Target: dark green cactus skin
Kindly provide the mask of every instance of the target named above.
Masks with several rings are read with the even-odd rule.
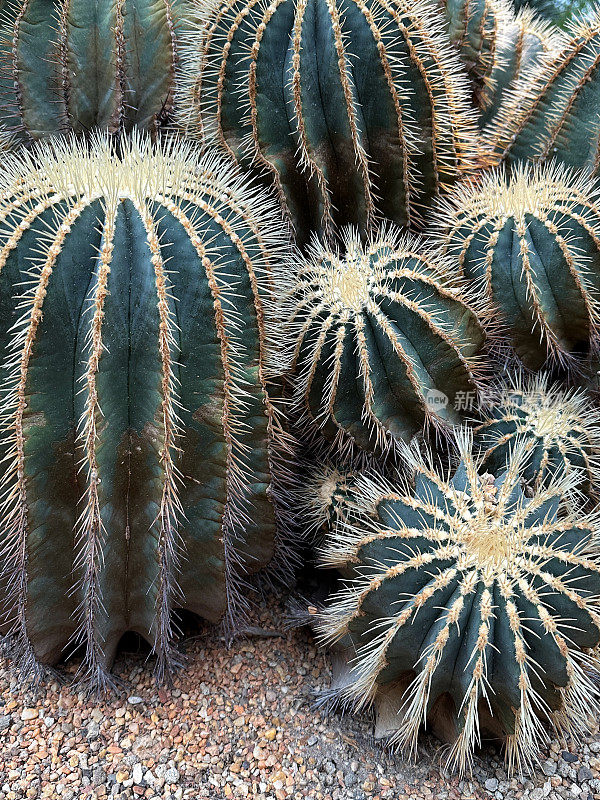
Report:
[[[599,519],[567,515],[563,502],[564,482],[555,482],[527,500],[519,487],[519,466],[523,464],[524,451],[515,452],[509,470],[496,479],[479,475],[467,436],[458,444],[462,460],[452,480],[440,477],[424,459],[414,455],[415,489],[362,478],[357,484],[355,502],[363,511],[331,534],[323,549],[322,563],[339,568],[348,580],[323,613],[321,631],[325,640],[349,643],[352,654],[351,679],[339,699],[360,706],[376,700],[379,691],[398,685],[398,730],[392,741],[413,751],[420,726],[431,711],[449,717],[445,730],[452,730],[450,761],[462,770],[468,767],[480,735],[477,716],[484,731],[504,739],[510,766],[522,767],[533,759],[547,736],[539,718],[549,711],[551,720],[574,730],[585,727],[584,705],[596,708],[595,691],[582,668],[588,650],[599,644],[600,632],[597,602],[600,589],[600,557],[593,539]]]
[[[600,288],[600,212],[596,201],[598,190],[596,184],[565,169],[548,166],[540,168],[519,168],[510,177],[494,172],[487,174],[479,183],[460,188],[439,211],[439,233],[446,251],[456,258],[465,278],[475,283],[478,291],[491,304],[485,320],[499,328],[498,344],[510,344],[527,369],[538,370],[547,363],[567,368],[581,362],[597,345],[598,300]]]
[[[10,0],[3,8],[0,41],[0,62],[2,66],[2,79],[0,83],[0,122],[26,142],[61,132],[88,132],[96,128],[117,132],[135,127],[154,133],[168,120],[173,108],[175,85],[177,9],[178,0],[56,0]]]
[[[213,156],[200,157],[186,144],[159,151],[144,143],[123,143],[121,161],[104,138],[89,153],[58,143],[56,152],[39,150],[40,174],[17,157],[6,162],[8,177],[2,180],[0,256],[0,375],[4,395],[0,452],[4,462],[0,536],[0,595],[2,632],[13,634],[15,658],[26,672],[57,661],[74,642],[85,645],[84,668],[93,686],[102,685],[122,634],[134,630],[153,643],[160,679],[176,662],[169,614],[173,608],[186,608],[211,621],[234,620],[244,608],[239,579],[269,564],[276,548],[276,512],[270,499],[276,430],[264,372],[265,328],[270,262],[284,243],[277,206]]]
[[[343,449],[354,446],[379,455],[393,449],[395,440],[408,440],[428,424],[441,427],[462,421],[456,398],[459,393],[476,395],[478,358],[484,343],[484,333],[465,293],[450,277],[450,266],[420,238],[405,238],[389,229],[363,247],[356,232],[345,235],[345,249],[341,256],[314,241],[307,258],[296,267],[295,285],[281,315],[287,320],[286,333],[296,373],[294,404],[311,426],[320,428],[325,437]],[[446,403],[433,404],[436,398],[445,399]]]
[[[488,143],[491,163],[497,163],[503,159],[510,164],[525,160],[542,161],[556,159],[574,168],[583,168],[597,175],[600,164],[600,126],[598,122],[598,109],[600,101],[600,15],[596,9],[589,19],[571,24],[568,30],[569,37],[560,50],[546,59],[543,68],[523,79],[506,100],[494,124],[489,131]]]
[[[600,415],[582,390],[562,390],[556,385],[551,385],[543,375],[528,381],[514,379],[508,384],[501,385],[492,395],[492,401],[483,414],[483,420],[475,427],[475,442],[484,451],[484,463],[487,469],[494,473],[504,468],[516,443],[522,442],[530,456],[521,475],[536,488],[542,485],[558,473],[570,474],[575,469],[578,473],[578,490],[589,495],[595,488],[598,478],[598,455],[600,451]]]
[[[416,223],[433,198],[471,166],[474,155],[474,127],[468,115],[468,100],[459,62],[444,40],[435,6],[428,2],[389,4],[386,0],[355,0],[343,5],[332,0],[278,0],[268,8],[253,0],[229,0],[211,5],[199,3],[200,28],[186,47],[186,58],[197,57],[197,67],[181,97],[181,120],[188,133],[198,133],[224,147],[240,164],[264,170],[274,183],[302,241],[312,229],[330,233],[333,227],[353,222],[363,231],[370,229],[376,213],[404,225]]]

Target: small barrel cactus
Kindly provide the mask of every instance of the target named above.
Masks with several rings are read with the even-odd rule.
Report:
[[[268,313],[271,264],[285,249],[278,206],[214,155],[198,155],[192,145],[170,142],[158,148],[141,139],[121,140],[118,156],[106,135],[88,146],[64,139],[6,159],[0,177],[0,375],[2,391],[0,454],[4,468],[0,509],[0,630],[11,638],[15,663],[28,673],[54,663],[73,645],[84,647],[83,667],[92,686],[102,689],[120,637],[133,630],[150,641],[157,656],[157,674],[160,679],[174,664],[170,611],[185,608],[211,621],[234,620],[242,609],[241,580],[269,564],[275,553],[277,513],[270,498],[279,450],[287,446],[267,390]]]
[[[439,426],[460,422],[468,397],[476,397],[480,352],[484,343],[484,333],[460,283],[452,278],[452,265],[421,238],[401,235],[391,226],[363,246],[356,230],[345,229],[343,255],[314,239],[304,257],[291,267],[293,286],[282,301],[280,315],[284,322],[283,334],[296,370],[293,402],[298,411],[343,450],[356,445],[367,452],[386,453],[398,439],[408,440],[428,424]]]
[[[179,97],[181,123],[186,131],[221,145],[244,167],[253,165],[268,174],[303,243],[309,230],[318,230],[329,235],[334,227],[350,223],[368,231],[379,214],[403,225],[416,224],[433,198],[472,166],[476,148],[475,125],[470,116],[466,77],[442,30],[436,4],[429,1],[388,3],[383,0],[352,0],[344,5],[333,0],[278,0],[267,7],[250,0],[211,3],[195,0],[198,12],[197,30],[184,41],[186,68]]]
[[[396,728],[391,741],[413,753],[422,723],[430,724],[451,743],[448,761],[462,772],[470,767],[473,752],[483,734],[504,739],[509,768],[528,766],[547,739],[546,721],[557,731],[582,735],[599,711],[598,691],[586,670],[592,661],[588,651],[600,642],[600,553],[596,540],[600,523],[597,516],[574,516],[563,500],[572,480],[563,475],[526,499],[520,487],[520,469],[528,455],[522,445],[515,448],[506,471],[497,477],[479,474],[480,462],[473,456],[471,436],[463,430],[457,437],[461,461],[452,480],[436,472],[427,458],[406,447],[406,455],[415,473],[415,486],[392,486],[379,479],[361,478],[356,486],[355,503],[363,508],[331,534],[321,553],[323,566],[339,568],[347,580],[322,613],[320,629],[323,642],[343,641],[352,655],[347,681],[338,699],[359,708],[376,701],[383,692],[388,700],[395,694]]]
[[[521,441],[530,458],[523,469],[523,477],[537,489],[556,473],[578,470],[578,489],[586,493],[597,487],[600,449],[600,414],[581,389],[564,389],[556,384],[549,384],[548,376],[540,375],[527,379],[518,374],[498,386],[491,394],[481,422],[475,428],[475,442],[484,449],[484,466],[494,473],[504,468],[516,443]]]
[[[544,161],[555,158],[572,167],[581,168],[597,173],[600,166],[600,124],[598,118],[598,108],[600,100],[600,72],[598,68],[600,57],[600,9],[596,8],[590,16],[570,24],[567,39],[558,50],[551,49],[543,59],[541,66],[525,75],[508,95],[493,125],[489,128],[488,146],[493,164],[502,159],[512,163],[522,160]]]
[[[136,128],[154,132],[168,120],[173,108],[175,88],[177,0],[57,0],[10,0],[2,7],[2,28],[0,34],[0,57],[3,63],[3,73],[0,82],[0,122],[26,142],[61,132],[87,132],[96,128],[117,132]]]
[[[511,346],[527,368],[537,370],[547,362],[566,368],[576,366],[597,348],[600,278],[600,210],[597,184],[584,176],[577,176],[562,166],[520,166],[508,174],[493,169],[478,181],[462,185],[438,209],[438,232],[444,249],[457,260],[463,276],[476,284],[478,293],[490,304],[484,320],[497,328],[497,343]]]

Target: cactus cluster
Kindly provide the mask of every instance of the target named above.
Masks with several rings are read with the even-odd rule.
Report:
[[[334,227],[352,223],[368,233],[379,215],[406,226],[416,225],[433,199],[472,167],[476,153],[475,127],[469,112],[466,85],[458,60],[445,37],[435,3],[428,1],[353,0],[345,5],[334,0],[280,0],[266,7],[252,0],[221,2],[197,1],[196,30],[184,39],[186,58],[191,63],[179,97],[181,120],[186,130],[220,146],[245,168],[252,165],[263,170],[273,184],[302,242],[313,229],[330,236]]]

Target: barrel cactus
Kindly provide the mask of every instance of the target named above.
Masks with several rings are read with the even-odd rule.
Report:
[[[197,29],[184,40],[186,67],[180,91],[180,121],[187,132],[219,144],[244,167],[254,165],[271,179],[302,243],[311,229],[330,234],[335,226],[352,223],[364,231],[371,230],[378,214],[404,225],[416,225],[432,199],[472,166],[476,148],[475,126],[470,116],[466,77],[445,36],[436,4],[427,0],[395,2],[353,0],[345,5],[328,0],[279,0],[266,7],[252,0],[209,3],[197,0]]]
[[[537,370],[547,363],[568,369],[581,366],[582,360],[597,349],[600,277],[600,208],[598,204],[598,187],[594,181],[560,166],[520,166],[509,173],[492,170],[478,181],[460,186],[447,201],[440,203],[438,233],[446,252],[456,258],[464,277],[476,284],[478,293],[490,302],[484,320],[495,327],[499,346],[510,345],[527,368]]]
[[[521,441],[530,458],[523,469],[523,477],[536,488],[542,485],[555,473],[577,470],[578,489],[588,494],[597,487],[600,447],[600,413],[581,389],[564,389],[558,384],[552,384],[545,374],[527,378],[518,373],[500,384],[492,394],[475,431],[476,442],[484,449],[484,465],[492,472],[502,469],[507,462],[516,443]]]
[[[66,139],[6,159],[0,181],[0,374],[2,390],[0,453],[4,467],[0,505],[0,631],[9,635],[16,665],[37,675],[73,646],[83,646],[86,677],[94,688],[105,687],[117,644],[126,631],[136,631],[152,643],[160,680],[170,672],[176,660],[170,614],[174,608],[188,609],[210,621],[236,622],[243,610],[242,580],[270,563],[277,548],[277,512],[271,502],[277,462],[287,444],[267,390],[268,321],[271,265],[285,247],[278,205],[212,154],[198,155],[193,146],[171,142],[159,147],[137,138],[121,141],[118,156],[106,135],[89,147]]]
[[[177,55],[176,30],[178,23],[177,0],[80,0],[52,2],[45,0],[10,0],[2,7],[2,27],[0,33],[0,57],[3,63],[3,73],[0,82],[0,122],[26,142],[61,132],[86,132],[98,128],[116,132],[137,127],[154,133],[168,120],[173,109]]]
[[[568,39],[559,50],[549,52],[542,62],[542,66],[524,77],[506,99],[494,124],[490,129],[488,145],[491,160],[496,163],[503,158],[510,163],[523,159],[542,161],[556,158],[572,167],[584,168],[597,174],[600,166],[600,124],[598,118],[598,106],[600,98],[600,73],[598,67],[600,56],[600,9],[596,8],[590,15],[570,24],[567,30]]]
[[[293,286],[281,302],[282,336],[297,374],[294,383],[294,406],[303,417],[343,451],[359,449],[380,455],[394,449],[398,440],[407,440],[426,426],[444,427],[461,421],[468,399],[476,396],[484,334],[466,291],[452,276],[452,265],[420,237],[402,235],[392,227],[384,228],[364,245],[355,229],[345,229],[343,252],[332,250],[315,238],[306,253],[291,268]]]
[[[600,641],[600,554],[597,543],[599,516],[575,515],[564,501],[572,480],[562,474],[526,499],[520,487],[520,469],[528,455],[521,444],[515,448],[506,470],[497,477],[479,473],[481,464],[473,454],[471,436],[463,431],[457,438],[461,462],[452,478],[434,471],[427,457],[407,448],[406,455],[415,473],[415,484],[390,485],[381,479],[365,477],[358,481],[354,502],[360,509],[331,533],[322,551],[323,565],[340,569],[346,580],[321,615],[320,630],[324,642],[342,641],[352,655],[349,676],[337,699],[360,708],[375,702],[382,693],[395,695],[398,712],[392,742],[414,753],[421,724],[427,723],[451,743],[448,760],[461,771],[468,769],[481,734],[503,738],[509,769],[527,767],[547,740],[546,721],[559,733],[584,734],[599,712],[598,691],[588,673],[590,651]]]

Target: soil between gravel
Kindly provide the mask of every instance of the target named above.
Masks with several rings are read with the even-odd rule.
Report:
[[[284,604],[271,601],[262,604],[253,616],[254,635],[236,640],[228,650],[217,628],[203,627],[182,642],[188,662],[171,689],[156,689],[146,652],[121,652],[113,671],[128,684],[125,693],[104,703],[91,702],[71,687],[49,684],[36,695],[20,692],[5,663],[0,660],[0,800],[31,798],[147,800],[191,798],[233,798],[343,800],[403,800],[407,798],[528,798],[535,800],[565,798],[600,799],[600,732],[577,748],[569,742],[554,742],[542,755],[540,766],[532,776],[508,779],[498,750],[490,746],[481,751],[470,780],[446,774],[440,760],[442,749],[434,738],[423,736],[417,764],[410,763],[373,741],[371,719],[329,714],[314,707],[315,693],[328,686],[331,675],[327,655],[318,649],[307,629],[283,630]],[[65,671],[74,673],[78,663],[69,663]]]

